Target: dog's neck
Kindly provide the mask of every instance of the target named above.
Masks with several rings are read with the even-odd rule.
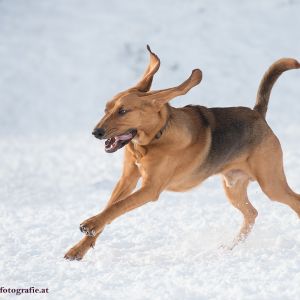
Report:
[[[156,139],[160,139],[163,133],[167,127],[170,119],[170,106],[168,105],[166,105],[167,110],[167,114],[165,123],[164,124],[162,128],[161,126],[161,129],[156,133],[155,138]]]

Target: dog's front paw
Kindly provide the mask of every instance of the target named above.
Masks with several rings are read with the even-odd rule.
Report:
[[[97,233],[101,232],[104,226],[100,215],[96,215],[86,220],[80,224],[80,231],[88,236],[92,236],[90,237],[96,236]]]
[[[225,251],[229,251],[233,250],[234,246],[230,245],[232,246],[223,244],[219,246],[218,249],[221,250]]]
[[[70,249],[69,250],[65,255],[64,258],[68,260],[81,260],[86,252],[87,250],[88,249],[83,249],[80,247],[76,245]]]
[[[86,236],[82,239],[75,245],[71,248],[69,250],[65,255],[64,258],[68,260],[81,260],[90,248],[94,248],[97,237],[99,234],[97,236],[93,237]]]

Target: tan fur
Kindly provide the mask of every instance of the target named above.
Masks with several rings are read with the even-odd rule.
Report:
[[[244,222],[231,248],[246,238],[254,224],[257,212],[248,199],[247,188],[250,180],[256,180],[269,198],[289,205],[300,217],[300,196],[292,191],[287,184],[282,165],[282,153],[280,143],[264,119],[271,88],[281,72],[293,68],[299,68],[298,62],[291,59],[283,59],[273,64],[264,77],[260,87],[256,105],[254,110],[246,108],[210,108],[189,106],[182,108],[171,107],[168,103],[172,98],[184,94],[201,81],[202,75],[201,70],[194,70],[189,78],[179,86],[161,91],[150,91],[153,76],[160,66],[159,58],[148,48],[150,55],[150,63],[143,77],[136,86],[124,92],[120,93],[107,103],[105,115],[95,128],[105,128],[105,138],[117,136],[132,128],[137,129],[137,135],[125,148],[123,173],[103,211],[83,222],[80,229],[87,235],[66,253],[65,259],[81,259],[96,240],[107,224],[129,211],[141,206],[150,201],[156,201],[163,190],[184,191],[194,187],[210,176],[216,174],[222,174],[224,190],[231,204],[243,213]],[[118,116],[119,107],[124,107],[129,112],[124,116]],[[140,190],[134,191],[140,177],[142,181]]]

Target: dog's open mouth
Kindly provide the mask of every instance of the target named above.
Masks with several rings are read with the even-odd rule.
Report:
[[[136,129],[132,129],[121,135],[115,136],[110,138],[105,141],[105,151],[108,153],[112,153],[123,147],[127,144],[134,138],[137,133],[137,131]]]

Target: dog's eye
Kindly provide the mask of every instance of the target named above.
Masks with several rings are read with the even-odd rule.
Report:
[[[127,113],[127,110],[123,109],[125,108],[120,108],[122,109],[119,109],[118,113],[119,115],[123,115]]]

